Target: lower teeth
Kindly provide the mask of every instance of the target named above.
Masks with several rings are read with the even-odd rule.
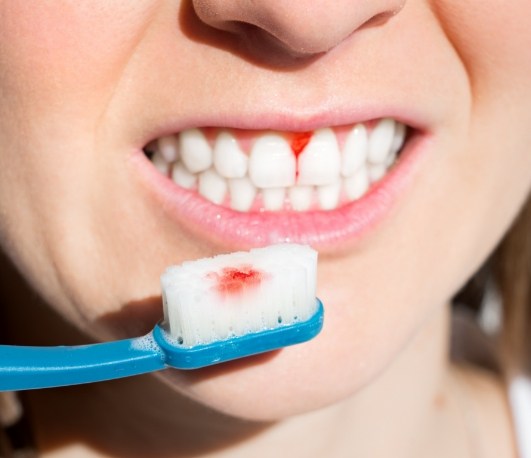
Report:
[[[235,179],[226,179],[222,177],[212,168],[199,174],[190,173],[181,162],[169,164],[163,162],[157,153],[146,151],[146,155],[161,174],[169,177],[177,185],[185,189],[197,192],[206,199],[213,203],[227,207],[240,212],[259,211],[295,211],[299,212],[315,210],[333,210],[343,204],[360,199],[366,194],[372,184],[383,178],[396,161],[391,162],[388,166],[374,165],[361,167],[353,176],[341,179],[336,183],[319,186],[295,186],[284,188],[257,189],[247,178]]]

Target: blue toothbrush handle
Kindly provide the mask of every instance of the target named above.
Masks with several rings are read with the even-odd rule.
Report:
[[[0,345],[0,391],[13,391],[29,389],[54,387],[107,380],[150,372],[166,368],[164,353],[149,334],[147,337],[81,346],[37,347],[12,346]]]
[[[40,347],[8,346],[0,344],[0,391],[12,391],[63,386],[108,380],[151,372],[171,367],[182,370],[199,368],[261,353],[274,350],[306,341],[316,336],[322,328],[324,311],[321,301],[317,299],[317,310],[308,320],[242,335],[215,342],[188,347],[182,346],[168,337],[166,332],[160,325],[156,325],[152,332],[146,336],[132,339],[80,346]]]

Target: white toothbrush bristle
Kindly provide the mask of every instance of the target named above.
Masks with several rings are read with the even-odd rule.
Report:
[[[161,278],[165,326],[172,339],[185,347],[201,345],[308,320],[317,311],[316,289],[317,252],[308,246],[293,244],[280,244],[244,252],[239,252],[186,262],[179,266],[169,267]]]

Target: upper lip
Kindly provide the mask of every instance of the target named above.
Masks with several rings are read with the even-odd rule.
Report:
[[[174,119],[166,119],[143,132],[143,136],[139,141],[138,147],[141,149],[151,141],[163,136],[175,134],[185,129],[199,127],[215,127],[257,131],[264,130],[271,130],[289,132],[300,132],[311,131],[325,127],[351,125],[376,119],[391,118],[417,131],[429,131],[432,120],[428,114],[414,108],[407,108],[395,106],[382,106],[374,104],[370,105],[349,107],[345,106],[337,106],[323,110],[315,110],[303,112],[296,112],[292,110],[249,111],[242,109],[229,112],[222,109],[214,110],[206,116],[197,116],[191,115]]]

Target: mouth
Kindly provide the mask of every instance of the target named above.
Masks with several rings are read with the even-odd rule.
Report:
[[[186,130],[174,135],[158,138],[144,148],[144,152],[160,173],[169,178],[178,186],[196,193],[212,203],[238,212],[329,211],[361,198],[368,192],[371,184],[380,180],[394,164],[404,144],[407,132],[406,125],[390,119],[334,128],[324,128],[313,131],[293,133],[274,131],[247,131],[209,128],[200,129],[196,128]]]
[[[311,244],[322,248],[361,234],[387,212],[410,169],[409,150],[419,150],[415,146],[425,137],[418,130],[391,118],[381,118],[349,125],[325,127],[310,131],[251,130],[213,127],[191,128],[153,139],[142,148],[144,163],[151,189],[162,198],[170,212],[182,225],[205,237],[222,242],[225,246],[250,247],[286,241]]]

